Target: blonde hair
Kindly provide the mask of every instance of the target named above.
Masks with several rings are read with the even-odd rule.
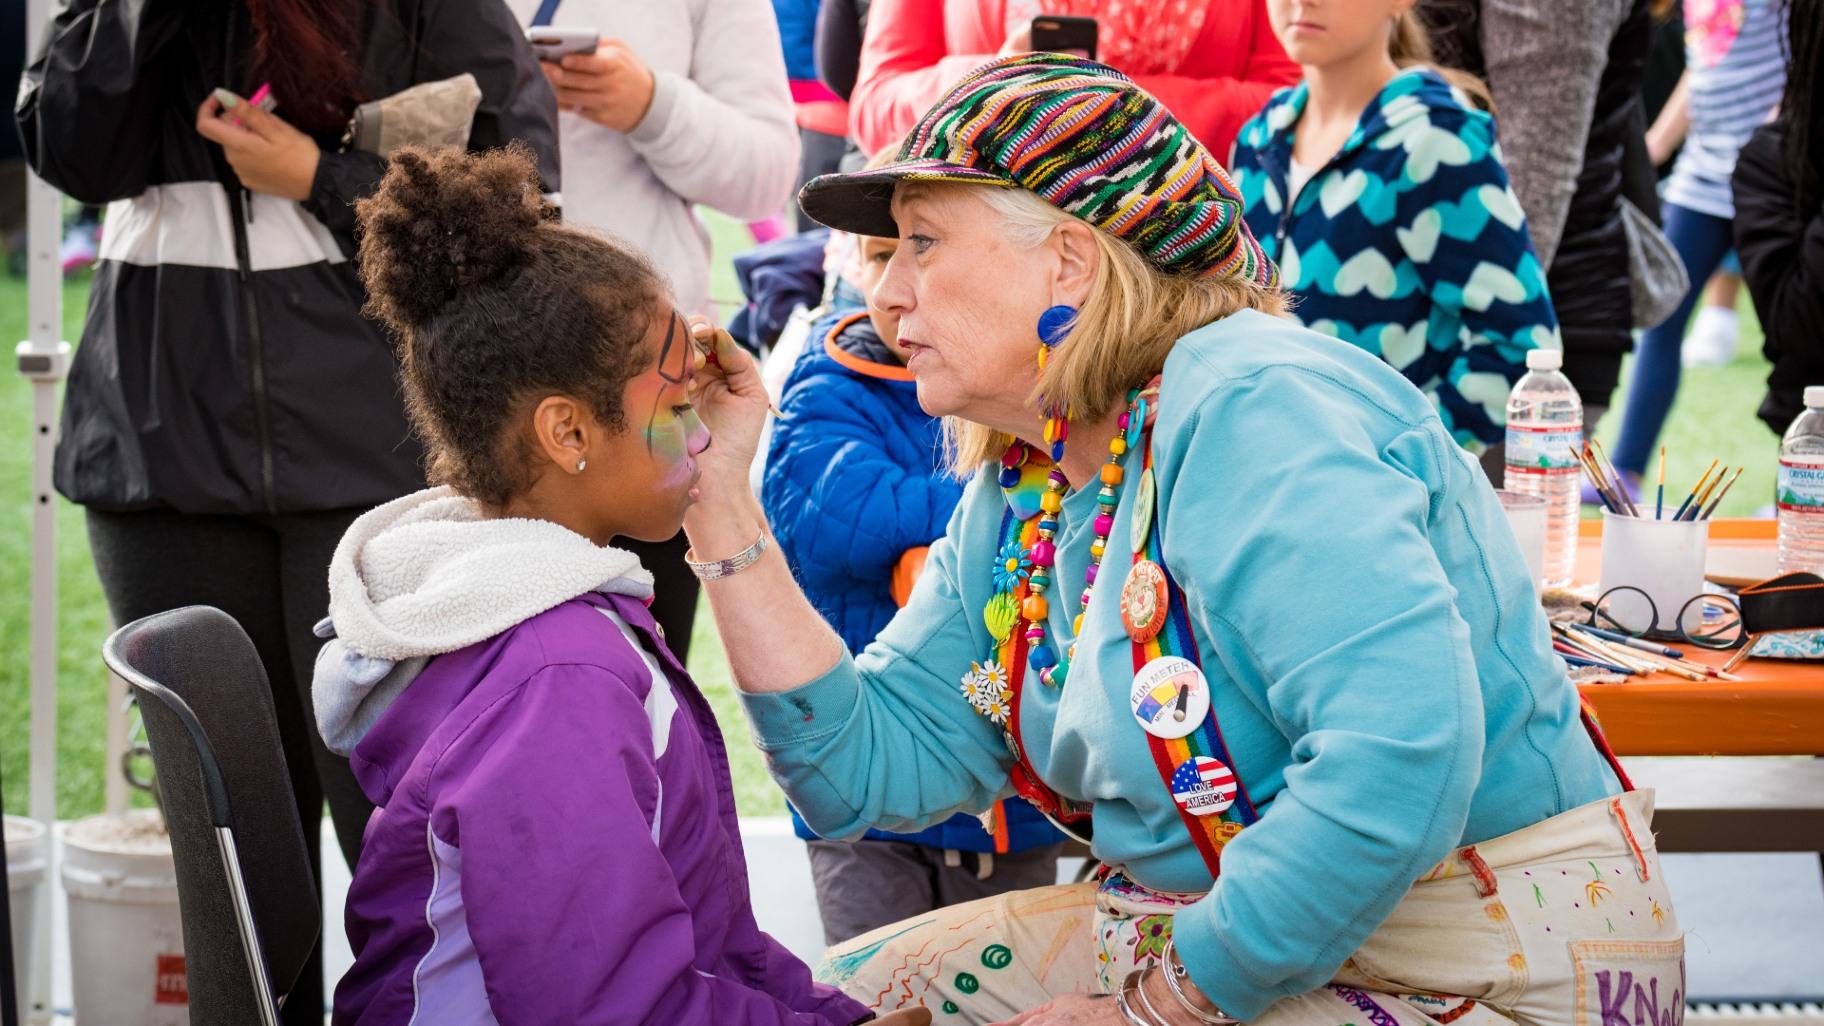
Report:
[[[1128,391],[1160,372],[1175,341],[1193,330],[1247,308],[1284,316],[1288,304],[1279,289],[1230,278],[1171,275],[1158,270],[1126,242],[1091,226],[1100,258],[1091,292],[1063,340],[1052,350],[1031,397],[1040,408],[1063,408],[1075,421],[1099,421],[1124,400]],[[1032,249],[1044,243],[1060,224],[1075,219],[1026,189],[967,186],[995,212],[1015,246]],[[951,470],[959,476],[971,475],[984,461],[998,459],[1015,438],[980,424],[949,416],[944,424]],[[1035,325],[1033,338],[1035,360],[1038,343]]]
[[[1403,69],[1417,67],[1427,68],[1437,73],[1449,84],[1464,92],[1478,108],[1494,114],[1495,106],[1489,87],[1482,79],[1466,71],[1438,65],[1427,29],[1418,15],[1416,2],[1413,8],[1395,15],[1393,28],[1389,43],[1389,54],[1396,66]]]

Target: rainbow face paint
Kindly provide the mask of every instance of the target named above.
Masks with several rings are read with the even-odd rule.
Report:
[[[695,472],[694,456],[708,448],[710,434],[690,405],[685,387],[693,371],[693,350],[687,326],[675,310],[670,312],[669,321],[653,368],[628,385],[629,409],[646,409],[643,437],[648,454],[660,468],[660,484],[668,487],[686,484]]]

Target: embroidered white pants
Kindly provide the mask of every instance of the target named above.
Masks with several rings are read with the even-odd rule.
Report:
[[[1650,828],[1654,794],[1643,790],[1592,803],[1522,830],[1456,852],[1425,875],[1325,987],[1282,1000],[1253,1021],[1261,1026],[1647,1026],[1681,1026],[1684,1012],[1683,938],[1663,881]],[[940,1026],[996,1022],[1066,993],[1110,993],[1133,967],[1157,960],[1169,935],[1172,913],[1200,896],[1145,890],[1115,871],[1098,883],[1038,888],[960,905],[890,926],[831,949],[817,975],[879,1011],[924,1004]]]

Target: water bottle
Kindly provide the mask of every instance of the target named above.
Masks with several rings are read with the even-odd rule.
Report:
[[[1583,445],[1583,410],[1577,391],[1561,371],[1563,355],[1560,350],[1536,349],[1527,352],[1528,372],[1516,384],[1507,402],[1507,414],[1504,488],[1517,493],[1544,496],[1548,501],[1546,536],[1543,563],[1543,585],[1561,588],[1571,582],[1577,547],[1581,466],[1578,457]]]
[[[1783,574],[1797,571],[1824,572],[1824,386],[1809,386],[1802,393],[1806,410],[1793,422],[1782,439],[1777,481],[1779,572]]]

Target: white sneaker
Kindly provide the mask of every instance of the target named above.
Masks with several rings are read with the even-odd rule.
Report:
[[[1725,367],[1734,360],[1738,341],[1738,316],[1735,310],[1705,305],[1700,310],[1682,344],[1682,362],[1684,367]]]

